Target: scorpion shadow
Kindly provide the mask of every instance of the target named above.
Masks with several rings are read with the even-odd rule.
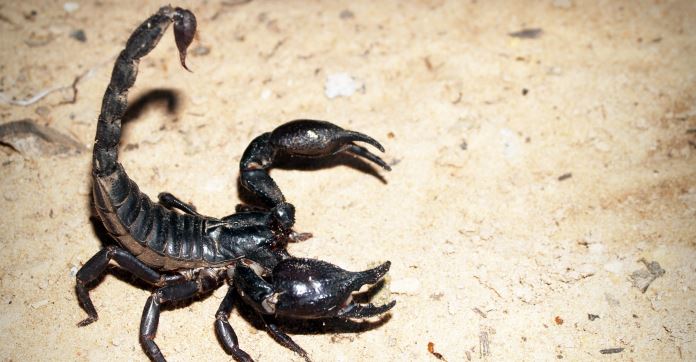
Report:
[[[387,314],[376,320],[364,320],[356,321],[348,319],[336,318],[308,320],[285,318],[278,318],[274,320],[284,331],[294,334],[360,333],[376,328],[388,322],[391,318],[391,314]],[[343,154],[339,154],[329,157],[318,159],[281,156],[277,161],[278,166],[273,167],[279,169],[311,171],[342,166],[346,166],[374,177],[386,184],[386,179],[370,164],[358,158]],[[146,110],[163,105],[167,114],[178,114],[181,105],[179,92],[165,87],[148,91],[130,103],[122,119],[124,136],[121,140],[126,139],[126,125],[140,117]],[[108,273],[102,273],[100,277],[90,284],[100,284],[107,275],[111,275],[122,282],[127,283],[144,291],[153,291],[154,287],[121,268],[110,265]],[[102,248],[111,245],[118,245],[117,241],[112,238],[97,215],[91,194],[88,198],[88,206],[91,211],[90,221],[94,233],[100,241]],[[257,312],[250,306],[242,302],[240,298],[235,298],[234,304],[242,318],[259,330],[265,330],[265,324]],[[361,303],[366,303],[376,295],[384,286],[383,279],[367,291],[354,295],[354,301]],[[210,292],[178,303],[168,303],[162,306],[162,310],[172,310],[187,306],[197,301],[209,298],[214,292]],[[238,194],[242,202],[261,205],[250,192],[243,187],[238,176],[237,181]],[[214,311],[210,312],[211,324],[214,320]],[[229,285],[222,285],[223,289]],[[93,178],[89,177],[90,183]]]
[[[177,90],[168,88],[158,88],[146,92],[129,104],[123,117],[122,118],[122,124],[125,124],[134,120],[140,116],[145,110],[159,105],[164,104],[166,112],[169,114],[174,114],[178,113],[181,104],[180,100],[181,96]]]

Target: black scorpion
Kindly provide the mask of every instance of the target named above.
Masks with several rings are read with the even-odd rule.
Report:
[[[165,361],[164,356],[154,341],[162,305],[209,293],[226,282],[230,286],[215,316],[215,330],[226,352],[239,361],[252,361],[251,357],[239,347],[236,335],[228,321],[237,294],[260,314],[269,333],[281,344],[307,359],[307,353],[275,324],[274,316],[304,319],[331,318],[365,318],[385,313],[395,305],[395,301],[380,306],[354,303],[351,297],[362,285],[378,283],[388,271],[390,262],[362,272],[349,272],[324,261],[292,257],[286,250],[287,242],[307,239],[311,235],[293,232],[295,207],[287,202],[268,172],[280,155],[306,157],[323,157],[343,152],[362,157],[390,171],[389,165],[354,141],[364,142],[385,151],[377,141],[361,133],[345,130],[328,122],[307,120],[292,121],[255,138],[246,149],[240,162],[240,183],[265,203],[265,208],[239,204],[234,214],[219,219],[199,214],[194,207],[167,193],[161,193],[155,203],[141,191],[117,160],[122,120],[127,107],[127,92],[135,82],[139,60],[154,48],[167,28],[172,22],[181,64],[185,68],[186,51],[193,39],[197,25],[195,17],[189,10],[165,6],[135,29],[115,63],[110,82],[104,95],[93,150],[93,198],[96,211],[109,234],[119,241],[120,246],[107,246],[86,262],[76,275],[76,295],[88,317],[77,325],[85,326],[97,320],[98,316],[88,293],[88,285],[99,278],[111,262],[157,288],[145,302],[140,327],[140,341],[147,355],[154,361]]]

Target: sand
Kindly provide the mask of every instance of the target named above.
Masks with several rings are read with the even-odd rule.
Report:
[[[167,190],[192,203],[203,213],[220,217],[230,213],[240,200],[237,182],[239,157],[252,137],[296,118],[323,119],[370,135],[384,143],[391,173],[340,159],[317,169],[277,169],[271,174],[297,209],[297,230],[312,232],[315,238],[289,246],[292,255],[322,259],[355,271],[389,260],[393,267],[374,301],[397,300],[392,312],[367,324],[314,326],[291,324],[284,327],[315,361],[424,361],[515,360],[696,360],[696,71],[696,1],[359,1],[296,1],[211,1],[183,3],[198,16],[199,33],[191,49],[190,73],[181,69],[171,33],[141,63],[121,146],[121,162],[147,195]],[[36,130],[3,134],[0,158],[0,358],[4,361],[146,360],[138,341],[139,316],[150,290],[123,273],[109,274],[91,291],[100,320],[84,329],[75,326],[85,315],[74,296],[75,271],[110,240],[100,238],[90,218],[91,149],[101,100],[114,60],[132,30],[160,6],[161,2],[23,2],[0,4],[0,123],[27,119],[71,139],[48,142],[36,138]],[[163,312],[156,341],[170,361],[229,361],[213,331],[214,314],[227,288],[221,288],[208,297]],[[248,310],[236,308],[230,319],[244,349],[257,361],[303,360],[268,337]]]

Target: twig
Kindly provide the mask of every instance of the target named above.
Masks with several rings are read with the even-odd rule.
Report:
[[[57,91],[58,91],[70,88],[67,86],[63,86],[59,87],[55,87],[47,89],[42,90],[33,96],[29,98],[25,99],[16,100],[9,97],[4,93],[0,92],[0,103],[11,104],[9,105],[27,106],[31,105],[37,102],[48,95]]]
[[[618,348],[612,348],[604,349],[600,350],[600,353],[603,354],[613,354],[622,352],[625,349],[620,347]]]
[[[100,63],[75,77],[71,85],[67,86],[56,86],[42,90],[37,93],[33,96],[25,99],[13,99],[4,93],[0,92],[0,103],[21,106],[29,106],[39,101],[54,92],[72,89],[73,93],[72,99],[60,102],[59,105],[66,104],[73,104],[76,102],[78,90],[77,87],[78,83],[84,79],[92,75],[95,70],[100,68],[107,64],[112,63],[116,56],[114,56],[105,61]]]

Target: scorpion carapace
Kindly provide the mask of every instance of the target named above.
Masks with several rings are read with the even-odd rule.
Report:
[[[77,325],[85,326],[97,320],[98,316],[89,295],[88,285],[97,280],[112,262],[153,286],[155,290],[146,301],[140,325],[140,341],[147,355],[156,362],[165,360],[154,340],[162,304],[187,299],[210,292],[224,284],[229,284],[228,290],[215,316],[215,330],[225,350],[239,361],[251,361],[251,357],[239,347],[237,338],[228,320],[235,298],[239,296],[259,313],[270,335],[283,345],[307,359],[307,353],[276,325],[275,316],[304,319],[329,318],[361,318],[379,315],[391,309],[395,301],[380,306],[353,303],[351,295],[364,285],[377,283],[388,272],[390,262],[362,272],[349,272],[327,262],[291,256],[286,249],[288,242],[306,239],[312,235],[293,232],[295,208],[286,199],[267,172],[282,155],[293,157],[323,157],[343,152],[366,159],[389,171],[389,166],[380,158],[355,142],[364,142],[384,151],[383,147],[375,140],[361,133],[345,130],[329,122],[306,120],[291,121],[253,139],[240,160],[241,184],[259,198],[263,206],[239,205],[234,214],[221,218],[208,217],[197,213],[194,207],[167,193],[160,193],[157,203],[142,193],[118,161],[118,147],[121,131],[121,122],[127,106],[127,93],[135,82],[139,60],[154,48],[167,28],[172,22],[181,64],[185,68],[186,51],[196,32],[196,17],[188,10],[165,6],[135,29],[115,63],[110,82],[105,93],[98,122],[93,155],[93,198],[96,211],[109,234],[118,241],[119,246],[107,246],[86,262],[76,275],[76,294],[88,317]]]

